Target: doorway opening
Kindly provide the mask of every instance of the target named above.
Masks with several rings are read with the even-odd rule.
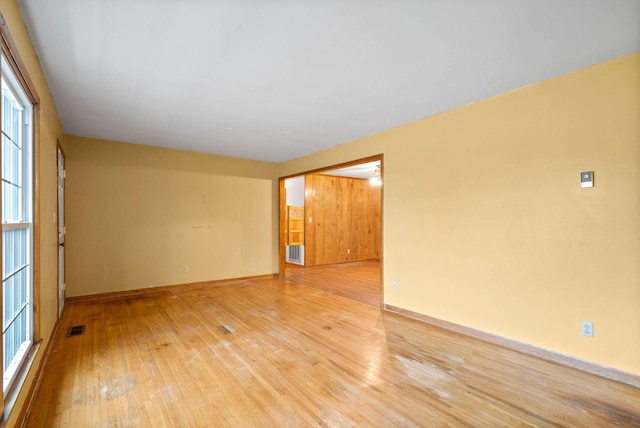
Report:
[[[307,286],[317,288],[376,307],[383,307],[382,268],[382,203],[383,155],[374,156],[280,178],[279,267],[280,276]]]

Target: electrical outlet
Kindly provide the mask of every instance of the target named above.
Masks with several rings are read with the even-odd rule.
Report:
[[[188,271],[188,267],[187,265],[183,265],[182,267],[182,271],[183,273],[187,273]]]
[[[392,282],[392,291],[397,291],[397,284],[396,282]]]
[[[582,321],[581,326],[581,333],[583,336],[590,337],[594,337],[594,327],[592,322],[586,321]]]
[[[347,249],[347,254],[350,254],[350,249]]]

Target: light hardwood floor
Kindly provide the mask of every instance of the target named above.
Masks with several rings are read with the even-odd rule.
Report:
[[[77,427],[352,426],[448,426],[513,427],[517,426],[576,427],[640,426],[640,390],[427,325],[285,279],[264,279],[234,282],[230,285],[168,290],[126,298],[68,303],[41,387],[28,420],[27,427]],[[69,326],[86,324],[84,335],[64,337]]]
[[[299,284],[316,288],[334,294],[367,304],[377,308],[381,308],[381,263],[378,259],[311,267],[303,267],[292,264],[286,264],[285,278]]]

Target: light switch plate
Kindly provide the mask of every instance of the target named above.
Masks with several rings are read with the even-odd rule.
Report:
[[[594,172],[592,171],[589,171],[585,172],[581,172],[580,175],[580,182],[581,188],[586,188],[593,187],[594,179]]]

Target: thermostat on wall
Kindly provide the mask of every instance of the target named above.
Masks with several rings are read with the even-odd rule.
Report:
[[[593,171],[588,171],[590,172],[581,172],[581,174],[580,183],[582,188],[586,188],[593,187],[594,179],[594,175]]]

